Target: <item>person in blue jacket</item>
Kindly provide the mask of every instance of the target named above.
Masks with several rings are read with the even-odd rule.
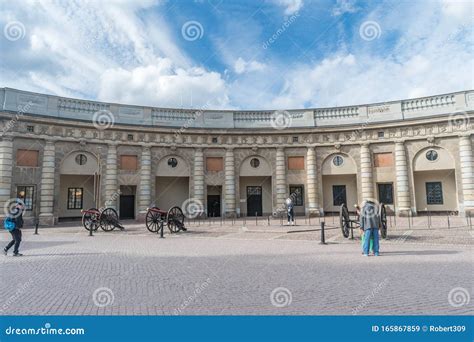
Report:
[[[379,255],[379,220],[378,207],[373,201],[367,200],[363,206],[361,210],[360,219],[360,227],[364,232],[363,256],[369,256],[369,251],[370,241],[373,237],[373,247],[374,255],[377,256]]]

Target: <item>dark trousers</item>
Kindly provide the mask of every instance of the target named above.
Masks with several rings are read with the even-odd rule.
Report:
[[[13,239],[6,247],[5,249],[8,250],[14,245],[14,254],[16,254],[19,252],[19,248],[21,241],[22,237],[22,233],[20,229],[15,228],[14,230],[10,231],[11,234]]]
[[[294,220],[294,211],[293,209],[289,209],[288,211],[287,209],[287,214],[288,222],[293,222]]]

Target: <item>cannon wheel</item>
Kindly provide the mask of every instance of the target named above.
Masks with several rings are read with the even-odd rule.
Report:
[[[384,204],[380,204],[379,211],[379,221],[380,219],[379,225],[382,238],[384,238],[384,240],[387,236],[387,215],[386,208]]]
[[[180,230],[184,228],[184,219],[185,217],[180,207],[175,206],[169,209],[167,214],[167,218],[166,219],[168,227],[171,233],[176,233],[180,231]]]
[[[115,229],[115,227],[119,225],[118,222],[118,215],[114,208],[105,208],[100,215],[100,226],[102,230],[107,231],[111,231]]]
[[[350,237],[349,236],[350,230],[350,218],[348,209],[346,204],[342,204],[340,208],[340,224],[343,236],[346,238]]]
[[[155,210],[159,210],[160,209],[156,207],[152,207],[153,210],[148,210],[147,212],[145,221],[147,229],[151,232],[156,233],[161,229],[163,229],[163,226],[164,222],[162,217],[160,213],[156,211]]]
[[[82,223],[85,229],[89,231],[90,231],[91,227],[93,231],[97,230],[99,226],[98,221],[98,214],[95,212],[94,213],[84,212],[82,218]],[[98,210],[95,208],[91,208],[87,211],[96,211]]]

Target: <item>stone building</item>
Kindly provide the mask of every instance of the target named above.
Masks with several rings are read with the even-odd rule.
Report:
[[[279,111],[239,111],[157,108],[80,100],[4,88],[0,92],[0,120],[2,132],[0,146],[0,202],[6,205],[19,194],[23,194],[30,220],[38,216],[41,224],[53,224],[59,221],[80,217],[82,209],[107,206],[116,208],[122,218],[142,218],[148,206],[156,206],[165,209],[175,205],[182,206],[188,215],[237,216],[272,215],[285,208],[285,199],[292,196],[297,214],[314,215],[338,211],[341,203],[347,203],[350,208],[364,199],[373,199],[386,204],[398,215],[417,214],[429,211],[453,212],[462,215],[474,209],[474,188],[472,143],[474,103],[474,90],[392,102],[341,107]]]

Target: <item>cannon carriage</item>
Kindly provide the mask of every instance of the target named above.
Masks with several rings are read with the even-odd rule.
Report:
[[[339,219],[340,217],[340,226],[344,237],[348,238],[350,234],[352,229],[357,228],[361,228],[358,214],[355,220],[351,219],[350,214],[348,208],[346,204],[342,204],[340,208]],[[379,226],[381,237],[385,239],[387,236],[387,212],[386,207],[382,202],[378,207]]]
[[[82,210],[82,223],[85,229],[95,231],[100,227],[104,231],[111,231],[117,228],[124,231],[124,227],[120,224],[119,220],[118,215],[115,209],[111,208],[101,208],[99,209],[95,208],[91,208],[87,210]]]
[[[185,215],[180,207],[175,206],[166,211],[156,207],[147,208],[147,213],[145,218],[145,222],[147,229],[151,232],[157,233],[166,226],[167,226],[171,233],[177,233],[180,231],[186,231],[184,224]]]

